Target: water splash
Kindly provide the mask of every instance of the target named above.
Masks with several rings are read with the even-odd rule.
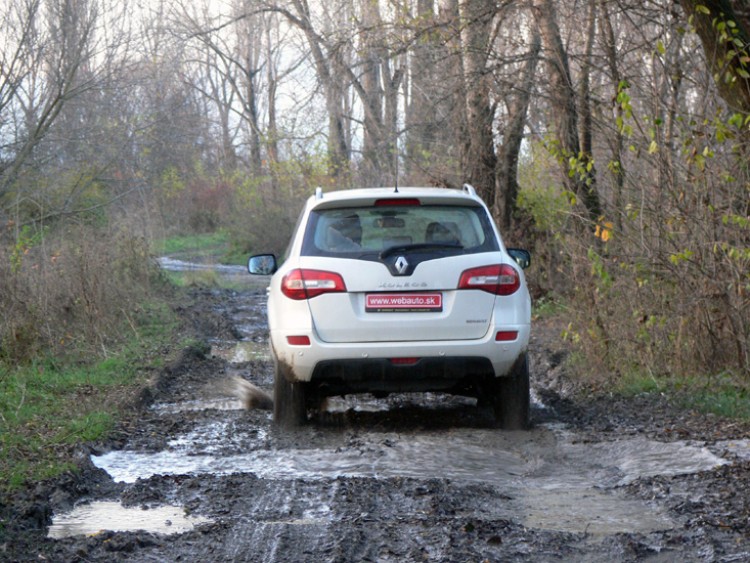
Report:
[[[253,360],[270,360],[271,358],[269,346],[267,342],[243,341],[227,349],[216,348],[212,350],[212,354],[225,360],[231,364],[238,364],[247,362]]]

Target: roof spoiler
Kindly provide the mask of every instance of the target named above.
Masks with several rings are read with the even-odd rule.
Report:
[[[463,192],[473,197],[477,197],[477,193],[474,187],[468,183],[463,184]],[[323,200],[323,188],[319,186],[315,188],[315,200]],[[398,188],[396,188],[395,191],[398,192]]]

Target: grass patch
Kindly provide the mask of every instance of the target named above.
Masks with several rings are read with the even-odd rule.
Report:
[[[663,393],[672,396],[684,409],[691,409],[704,413],[711,413],[724,418],[750,420],[750,386],[727,373],[700,377],[682,378],[678,380],[634,371],[622,377],[617,386],[617,391],[626,396],[641,394]]]
[[[563,315],[567,309],[567,305],[560,299],[553,297],[543,297],[532,301],[532,321],[540,319],[549,318]]]
[[[231,244],[227,250],[223,257],[223,263],[237,265],[246,266],[251,253],[246,250],[245,248],[239,247],[235,244]]]
[[[722,417],[746,420],[750,420],[750,388],[746,382],[739,380],[730,374],[719,374],[696,380],[692,380],[682,397],[683,403],[687,408],[691,408],[706,413],[712,413]]]
[[[666,379],[659,378],[650,373],[646,373],[640,370],[633,370],[622,376],[618,383],[618,389],[620,393],[626,396],[633,396],[641,394],[659,393],[664,392],[671,386]]]
[[[30,481],[52,477],[74,468],[70,458],[76,444],[104,439],[114,427],[121,406],[145,380],[148,368],[162,361],[160,352],[175,332],[176,321],[166,304],[153,304],[139,315],[135,329],[133,336],[118,352],[89,365],[81,365],[51,358],[38,361],[27,366],[0,365],[0,490],[17,488]]]
[[[240,250],[233,245],[228,233],[224,231],[217,231],[216,233],[184,235],[167,238],[155,244],[155,253],[162,255],[166,255],[176,258],[196,261],[211,262],[234,265],[245,265],[248,258],[248,253]]]
[[[229,244],[229,237],[227,233],[223,231],[219,231],[214,233],[186,235],[177,236],[168,238],[156,243],[156,252],[169,255],[186,254],[196,255],[200,256],[222,254],[224,253]]]

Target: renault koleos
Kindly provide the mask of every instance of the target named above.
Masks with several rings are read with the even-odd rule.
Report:
[[[472,396],[493,407],[497,421],[505,428],[523,428],[529,423],[529,366],[527,356],[530,328],[531,305],[523,271],[531,261],[526,250],[506,248],[485,204],[468,184],[462,190],[435,188],[382,188],[358,189],[324,193],[320,188],[306,203],[282,265],[273,254],[251,256],[247,268],[254,274],[272,274],[268,297],[268,316],[271,349],[275,364],[274,419],[285,426],[305,422],[308,412],[328,396],[368,392],[380,397],[393,392],[443,392]]]

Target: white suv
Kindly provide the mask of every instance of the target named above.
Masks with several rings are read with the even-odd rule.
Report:
[[[252,256],[247,265],[251,274],[272,275],[267,302],[271,349],[275,364],[274,421],[290,427],[307,421],[308,409],[315,409],[326,396],[368,392],[380,397],[392,392],[436,391],[471,396],[493,407],[498,423],[505,428],[524,428],[529,422],[529,375],[527,349],[529,340],[531,304],[522,269],[531,263],[527,250],[506,249],[487,208],[469,184],[461,190],[434,188],[371,188],[324,193],[319,187],[304,207],[283,263],[278,267],[275,256],[268,254]]]

